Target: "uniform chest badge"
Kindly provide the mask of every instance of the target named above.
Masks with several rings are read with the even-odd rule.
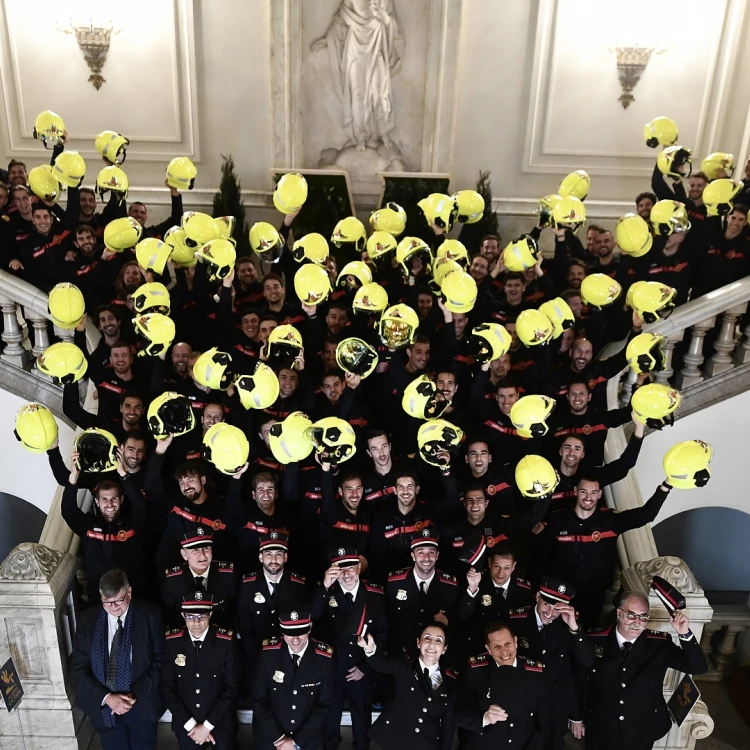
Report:
[[[593,542],[599,542],[601,538],[601,535],[599,531],[594,531],[591,536]]]
[[[487,594],[486,594],[482,596],[482,602],[481,602],[483,606],[488,607],[492,605],[492,599],[491,595]]]
[[[404,601],[407,599],[407,594],[406,590],[400,589],[397,591],[396,598],[397,600]]]
[[[273,675],[273,681],[274,681],[278,683],[283,683],[284,677],[284,672],[277,670],[276,670]]]
[[[175,659],[175,663],[177,666],[184,667],[186,664],[186,656],[183,654],[178,654]]]
[[[330,607],[338,607],[338,604],[335,598],[333,597],[331,597],[328,603]]]
[[[495,494],[496,494],[497,489],[495,485],[489,485],[486,489],[487,494],[491,496]]]
[[[524,649],[528,649],[529,647],[529,643],[527,639],[523,637],[519,639],[519,644],[520,648]]]
[[[257,603],[263,603],[265,602],[265,598],[261,592],[257,592],[255,595],[254,600]]]
[[[603,653],[604,653],[603,647],[599,646],[595,646],[594,648],[595,656],[600,658],[603,657]]]

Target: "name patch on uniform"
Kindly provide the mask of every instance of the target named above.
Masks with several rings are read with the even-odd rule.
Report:
[[[274,673],[273,678],[272,678],[275,682],[279,683],[283,683],[284,677],[284,672],[277,670]]]

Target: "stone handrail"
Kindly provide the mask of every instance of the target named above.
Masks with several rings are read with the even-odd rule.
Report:
[[[750,606],[744,605],[715,605],[712,621],[704,626],[703,635],[701,639],[701,645],[709,665],[709,671],[698,679],[705,681],[721,681],[731,677],[735,664],[738,638],[750,627]],[[713,636],[717,631],[721,631],[721,638],[717,644],[713,644]]]

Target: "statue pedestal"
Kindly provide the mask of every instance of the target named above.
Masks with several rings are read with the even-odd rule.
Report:
[[[0,710],[0,733],[3,750],[78,750],[76,731],[83,721],[83,715],[73,709],[73,688],[68,669],[77,615],[72,590],[77,562],[69,555],[32,543],[22,543],[13,550],[0,567],[0,662],[13,657],[25,693],[18,710],[10,714]]]

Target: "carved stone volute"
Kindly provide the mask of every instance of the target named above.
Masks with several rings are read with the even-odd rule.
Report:
[[[24,542],[14,548],[0,566],[0,580],[27,581],[49,581],[64,555],[61,551],[53,550],[40,544],[28,542]]]

